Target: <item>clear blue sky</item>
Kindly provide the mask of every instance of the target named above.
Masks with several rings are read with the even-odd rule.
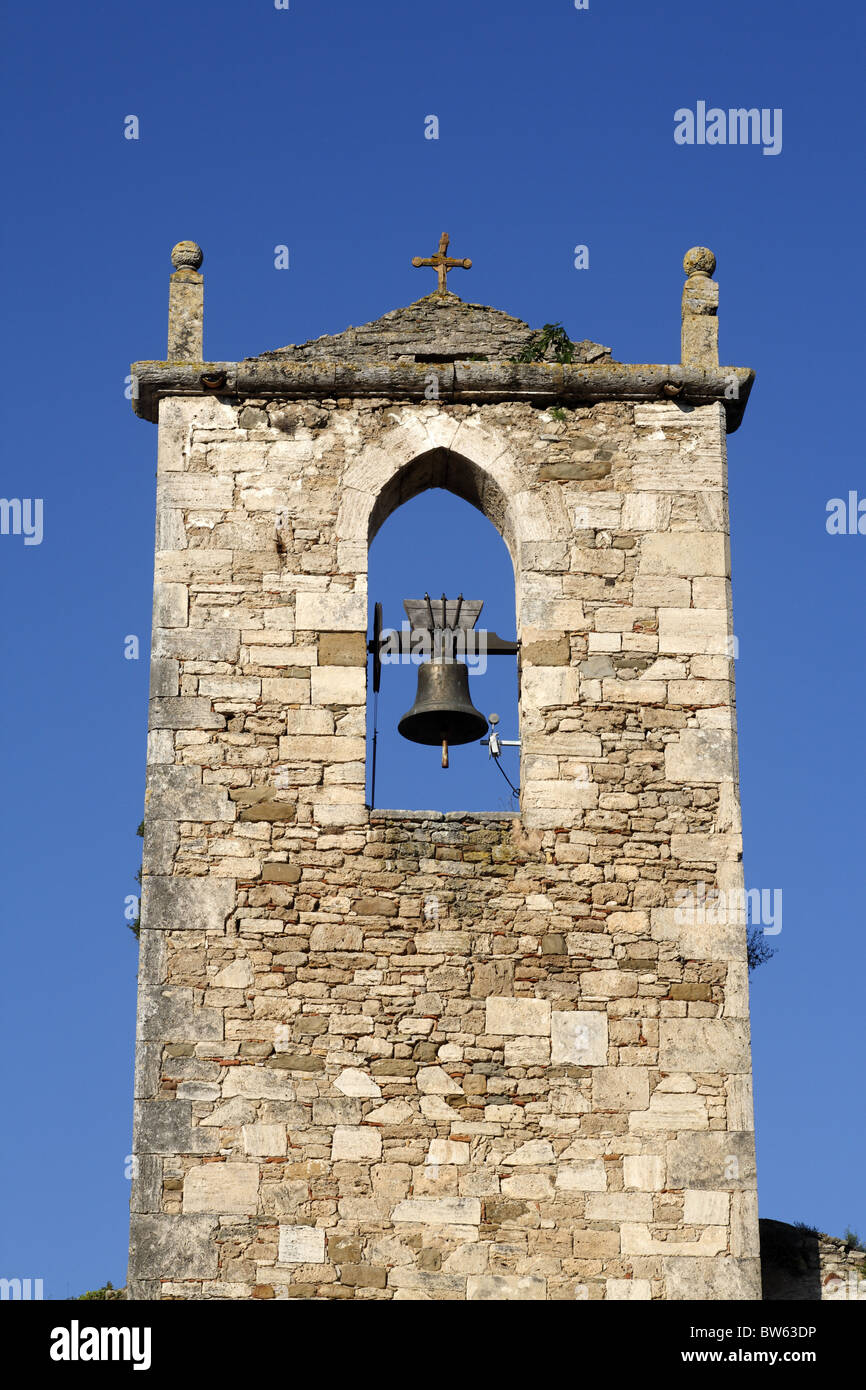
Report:
[[[866,536],[826,534],[827,499],[866,489],[862,442],[862,14],[854,4],[769,0],[757,6],[594,0],[581,12],[568,0],[440,0],[435,9],[402,1],[293,0],[287,12],[264,0],[191,6],[46,3],[7,11],[5,40],[3,496],[45,499],[43,544],[0,536],[3,589],[3,1117],[0,1276],[45,1278],[46,1295],[59,1298],[125,1277],[136,948],[122,915],[140,857],[148,663],[124,660],[124,636],[135,633],[147,653],[151,600],[156,428],[135,418],[123,392],[130,361],[164,356],[170,246],[191,237],[205,247],[206,355],[231,360],[368,321],[433,289],[432,273],[409,267],[449,230],[453,253],[475,263],[451,278],[461,296],[607,344],[625,362],[677,360],[683,251],[704,243],[718,254],[722,361],[758,369],[743,428],[729,441],[735,611],[747,884],[785,893],[778,955],[754,977],[753,1014],[761,1214],[863,1232],[863,588]],[[426,588],[488,599],[484,618],[508,637],[512,578],[500,538],[466,505],[437,493],[394,515],[373,547],[371,591],[399,621],[399,600]],[[412,789],[415,805],[477,796],[494,808],[508,790],[478,750],[459,750],[447,775],[426,754],[402,769],[382,756],[380,802],[392,805]],[[674,111],[697,104],[783,109],[783,151],[674,144]],[[478,680],[472,689],[485,713],[507,698]],[[398,714],[412,699],[411,678],[389,695]],[[274,246],[290,247],[290,270],[274,270]],[[573,269],[574,245],[589,246],[589,270]],[[440,140],[423,139],[427,115],[439,116]],[[124,140],[125,116],[139,117],[140,139]]]

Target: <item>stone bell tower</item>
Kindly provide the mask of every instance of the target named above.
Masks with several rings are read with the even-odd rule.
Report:
[[[447,287],[447,242],[428,261],[440,275],[438,290],[361,328],[232,363],[203,360],[201,250],[186,241],[173,249],[168,360],[135,365],[135,412],[158,425],[158,500],[138,1031],[130,1289],[132,1297],[180,1299],[351,1298],[417,1300],[759,1299],[745,925],[735,909],[710,924],[689,917],[684,894],[717,888],[732,905],[742,898],[726,484],[726,434],[739,425],[754,374],[718,364],[714,256],[698,247],[686,255],[680,362],[626,366],[594,342],[556,343],[499,310],[463,301]],[[446,487],[479,508],[501,531],[514,562],[520,666],[521,804],[515,815],[369,810],[365,802],[368,543],[395,507],[429,487]]]

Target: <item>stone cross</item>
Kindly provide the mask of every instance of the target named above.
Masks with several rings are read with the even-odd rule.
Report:
[[[415,267],[427,266],[437,269],[438,283],[437,292],[441,294],[448,293],[447,286],[447,271],[454,268],[471,268],[473,262],[469,259],[457,259],[448,257],[447,252],[450,238],[447,233],[443,233],[440,239],[438,251],[433,256],[428,258],[414,257],[411,264]]]

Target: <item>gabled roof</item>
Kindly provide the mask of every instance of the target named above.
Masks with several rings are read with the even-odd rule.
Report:
[[[407,306],[396,309],[365,325],[261,354],[247,361],[279,361],[286,362],[350,360],[359,363],[467,360],[510,361],[516,359],[535,332],[528,324],[497,309],[463,301],[456,294],[435,292]],[[588,341],[574,343],[574,363],[611,362],[610,349]]]

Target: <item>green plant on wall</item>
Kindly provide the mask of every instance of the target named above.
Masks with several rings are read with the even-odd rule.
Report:
[[[137,911],[134,920],[125,923],[133,933],[137,940],[140,938],[141,902],[139,893],[137,901]],[[142,867],[140,866],[134,878],[138,884],[140,889],[142,881]],[[144,831],[144,822],[142,821],[137,828],[136,834],[143,839]]]
[[[528,363],[548,360],[548,354],[552,352],[552,360],[561,363],[572,363],[574,358],[574,346],[561,323],[548,323],[530,337],[515,361]]]

